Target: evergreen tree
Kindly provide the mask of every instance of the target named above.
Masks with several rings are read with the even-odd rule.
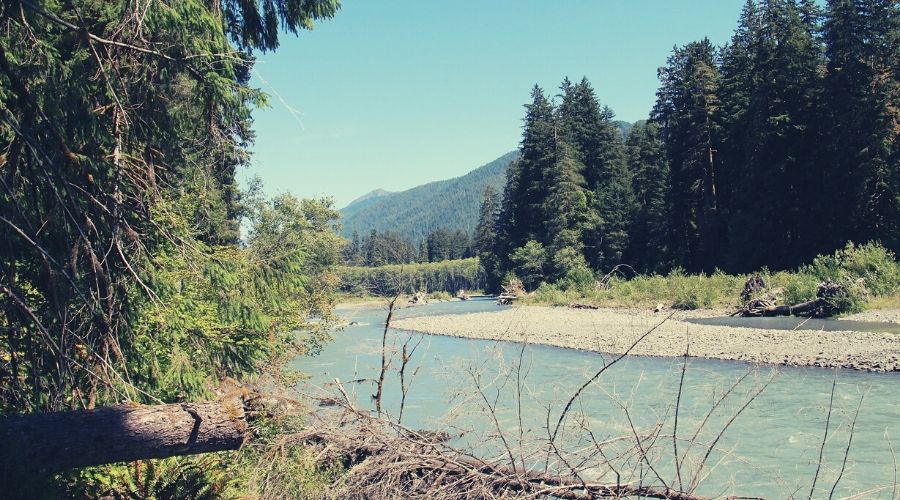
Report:
[[[581,213],[583,229],[584,252],[588,260],[597,270],[620,263],[628,241],[629,216],[635,210],[630,175],[627,168],[624,147],[619,130],[613,121],[614,115],[610,109],[601,107],[593,89],[587,79],[583,78],[579,83],[574,85],[567,79],[561,84],[562,102],[557,113],[560,135],[567,146],[566,154],[580,165],[577,173],[584,178],[584,186],[589,192],[586,200],[587,206]]]
[[[653,120],[660,124],[670,170],[670,198],[671,206],[668,224],[670,231],[669,241],[674,263],[691,271],[710,270],[715,267],[722,249],[722,227],[718,212],[716,157],[719,129],[716,119],[720,103],[718,95],[719,75],[716,63],[716,51],[708,39],[675,49],[666,66],[659,71],[661,86],[653,115]]]
[[[500,284],[499,265],[500,265],[497,250],[498,237],[497,233],[498,215],[500,208],[500,201],[497,193],[492,186],[487,186],[483,194],[478,223],[476,227],[473,245],[475,253],[478,257],[487,277],[487,285],[488,291],[494,291],[498,289]]]
[[[900,6],[892,0],[830,0],[828,4],[828,15],[824,31],[827,60],[825,87],[829,127],[824,136],[829,160],[826,198],[830,207],[825,218],[834,223],[826,226],[832,236],[829,245],[834,248],[847,240],[864,241],[874,239],[883,241],[895,251],[900,250],[900,160],[898,141],[900,116]]]
[[[733,198],[730,217],[730,268],[746,270],[758,268],[766,263],[779,267],[793,266],[814,255],[820,226],[812,223],[820,200],[822,177],[817,156],[815,127],[820,114],[820,80],[821,52],[815,37],[816,26],[808,23],[816,19],[810,15],[803,16],[795,0],[766,0],[759,18],[759,33],[753,48],[750,65],[753,81],[746,110],[737,125],[744,134],[745,142],[739,152],[745,163],[736,165],[731,177]],[[758,239],[762,233],[768,236],[762,240]]]
[[[543,239],[540,233],[543,227],[544,201],[547,196],[546,177],[554,162],[557,137],[557,129],[552,105],[539,87],[535,86],[532,91],[532,103],[526,106],[525,124],[520,148],[521,156],[515,168],[515,178],[512,186],[515,190],[510,193],[509,208],[514,212],[513,225],[508,229],[512,247],[522,246],[526,241]]]
[[[630,131],[626,144],[627,148],[629,169],[634,173],[633,188],[637,201],[637,206],[629,233],[630,235],[628,258],[635,268],[642,272],[662,272],[669,267],[669,250],[667,244],[667,234],[669,183],[669,170],[658,124],[650,122],[635,124]]]

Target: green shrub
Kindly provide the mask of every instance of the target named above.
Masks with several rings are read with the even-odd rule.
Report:
[[[509,258],[514,265],[527,290],[534,290],[545,279],[545,268],[547,264],[547,254],[546,250],[542,244],[533,240],[529,240],[525,245],[514,250]]]
[[[559,306],[568,306],[571,302],[570,297],[556,285],[545,283],[541,283],[530,300],[538,303]]]
[[[433,300],[450,300],[454,298],[449,292],[443,291],[437,291],[429,294],[429,298]]]
[[[779,286],[784,289],[783,302],[787,304],[797,304],[815,299],[817,286],[821,280],[814,275],[807,272],[800,272],[798,273],[781,273],[784,284]]]
[[[806,271],[812,273],[822,281],[863,280],[863,285],[873,296],[883,296],[895,294],[900,292],[900,264],[893,253],[876,243],[868,243],[864,245],[856,245],[851,242],[831,255],[818,256],[811,265],[801,271]]]

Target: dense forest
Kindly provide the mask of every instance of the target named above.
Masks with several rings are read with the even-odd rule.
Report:
[[[544,281],[578,280],[625,263],[640,272],[661,272],[675,268],[698,272],[791,268],[851,242],[877,241],[896,252],[900,247],[900,8],[894,0],[831,0],[823,10],[812,0],[747,0],[731,42],[719,48],[706,39],[675,48],[659,72],[660,88],[649,120],[632,128],[623,142],[618,135],[611,110],[601,106],[588,80],[563,82],[555,101],[536,85],[526,111],[519,159],[511,165],[502,197],[487,189],[475,238],[476,250],[495,286],[506,273],[513,272],[530,288]]]
[[[337,13],[338,1],[243,1],[111,2],[104,0],[37,2],[12,0],[0,4],[0,304],[0,416],[108,406],[120,403],[153,404],[214,399],[226,382],[273,384],[285,363],[301,352],[312,352],[324,341],[342,240],[331,230],[338,216],[328,201],[300,200],[286,194],[271,200],[262,196],[258,184],[239,190],[235,170],[248,163],[252,109],[265,103],[265,95],[248,85],[256,54],[279,46],[279,34],[299,32]],[[34,492],[9,490],[18,483],[3,477],[4,497],[212,498],[262,494],[251,478],[253,467],[239,466],[265,447],[238,454],[158,461],[144,467],[119,464],[44,477],[33,469],[30,479],[50,481]],[[326,318],[319,326],[307,323],[311,314]],[[273,427],[260,420],[257,432]]]
[[[405,239],[396,231],[379,232],[373,228],[366,236],[360,236],[358,232],[353,233],[343,250],[343,261],[346,266],[377,266],[397,264],[436,262],[469,258],[473,256],[472,242],[468,233],[461,229],[450,229],[442,227],[430,233],[416,245]]]

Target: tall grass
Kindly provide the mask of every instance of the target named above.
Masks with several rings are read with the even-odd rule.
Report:
[[[711,274],[686,274],[682,269],[676,269],[665,275],[640,275],[629,278],[613,276],[605,287],[575,287],[544,283],[531,295],[524,299],[524,303],[555,305],[568,305],[575,302],[610,307],[652,307],[658,304],[681,309],[715,308],[730,309],[740,306],[740,293],[749,274],[732,275],[717,271]],[[845,312],[856,312],[870,305],[888,305],[900,303],[900,264],[892,252],[875,243],[860,245],[850,244],[830,255],[820,255],[810,264],[793,271],[771,272],[765,269],[759,272],[766,280],[772,290],[781,289],[782,303],[795,304],[814,299],[818,283],[825,281],[832,281],[844,284],[852,291]]]

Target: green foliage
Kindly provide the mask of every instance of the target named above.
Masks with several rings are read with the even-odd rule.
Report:
[[[500,260],[496,253],[499,235],[498,230],[500,203],[499,197],[496,191],[490,186],[484,189],[478,222],[473,239],[474,250],[485,272],[487,290],[496,291],[499,287]]]
[[[92,407],[127,401],[149,403],[207,398],[224,379],[255,380],[269,376],[279,379],[285,361],[300,352],[312,352],[325,340],[332,292],[337,283],[333,270],[342,241],[331,232],[337,215],[327,201],[299,201],[286,195],[269,201],[237,190],[235,170],[248,162],[252,108],[266,104],[265,95],[248,85],[253,49],[274,49],[281,28],[293,33],[335,13],[337,1],[233,1],[119,2],[77,0],[0,3],[0,91],[4,116],[0,128],[0,159],[4,180],[0,195],[0,301],[3,335],[0,346],[0,413],[9,414]],[[68,494],[94,498],[107,493],[130,497],[217,498],[230,479],[226,471],[238,453],[100,467],[60,477]],[[249,230],[247,241],[240,242],[241,222]],[[308,324],[309,315],[324,319],[315,325]]]
[[[443,291],[454,295],[461,289],[471,290],[484,289],[485,275],[477,258],[418,264],[390,265],[377,267],[339,267],[337,271],[340,276],[340,290],[346,293],[361,295],[394,296],[398,293],[409,294],[421,291],[430,292]]]
[[[573,289],[584,292],[591,290],[596,284],[596,280],[594,274],[588,266],[583,256],[576,250],[570,247],[566,247],[554,252],[552,259],[552,266],[557,277],[557,282],[563,290]]]
[[[429,293],[429,299],[444,301],[453,299],[454,297],[452,294],[446,291],[436,291]]]
[[[815,258],[812,264],[802,270],[815,276],[821,281],[829,280],[837,282],[848,280],[862,280],[865,288],[875,296],[887,296],[900,293],[900,263],[892,252],[879,245],[871,243],[863,245],[856,245],[851,242],[831,255],[819,256]]]
[[[628,278],[617,276],[612,277],[605,288],[572,285],[572,280],[561,280],[554,284],[543,283],[525,302],[554,305],[566,305],[577,302],[614,307],[652,307],[659,304],[679,309],[715,308],[732,309],[739,305],[741,292],[748,275],[731,275],[717,270],[711,274],[687,274],[679,267],[666,274],[639,275]],[[884,299],[894,299],[900,295],[900,265],[893,253],[876,244],[858,245],[848,244],[845,248],[829,255],[819,256],[811,264],[794,271],[781,271],[772,273],[764,268],[761,272],[772,290],[781,290],[781,304],[796,304],[815,299],[819,284],[828,281],[844,285],[849,293],[833,299],[833,306],[841,313],[857,312],[866,308],[868,304]]]
[[[719,49],[707,39],[676,47],[659,73],[660,85],[650,122],[633,128],[624,149],[610,109],[601,107],[589,83],[564,80],[555,106],[537,86],[527,107],[519,159],[509,169],[495,246],[500,272],[518,271],[511,255],[532,239],[554,252],[567,246],[582,253],[591,268],[599,274],[623,262],[642,272],[665,272],[679,265],[692,274],[722,268],[735,273],[762,268],[791,269],[853,241],[879,242],[896,253],[900,245],[900,92],[900,4],[883,0],[832,0],[824,10],[813,1],[747,0],[730,43]],[[701,293],[683,292],[686,306],[705,303]],[[799,283],[791,291],[801,295]],[[555,271],[549,279],[562,279]]]
[[[535,289],[545,278],[545,269],[547,265],[547,252],[542,244],[533,240],[529,240],[521,247],[513,251],[510,260],[515,267],[517,276],[521,279],[526,289],[531,290]]]

